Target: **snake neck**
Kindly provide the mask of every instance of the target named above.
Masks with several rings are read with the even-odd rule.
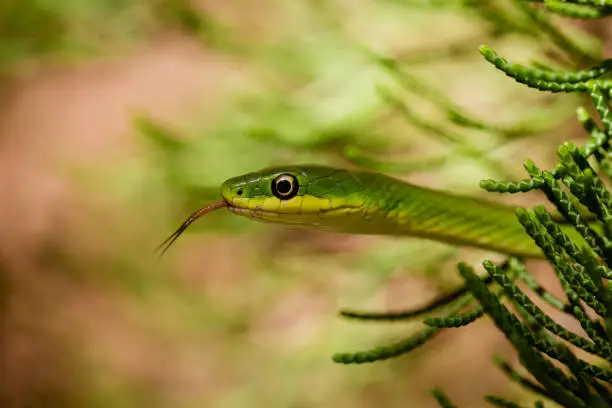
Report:
[[[365,195],[367,201],[360,215],[361,219],[355,219],[345,228],[350,232],[373,234],[406,235],[445,242],[452,245],[475,247],[518,256],[541,258],[543,254],[526,232],[518,221],[513,207],[463,196],[459,196],[406,184],[400,181],[389,179],[385,184],[376,186],[376,195]]]

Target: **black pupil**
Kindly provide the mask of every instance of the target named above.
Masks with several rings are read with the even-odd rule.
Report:
[[[292,184],[290,181],[286,180],[279,180],[277,184],[277,192],[284,195],[290,193],[292,188]]]

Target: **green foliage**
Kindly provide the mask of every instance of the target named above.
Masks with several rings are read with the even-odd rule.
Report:
[[[42,59],[65,59],[104,54],[119,49],[128,47],[166,27],[176,27],[183,31],[197,36],[213,45],[228,46],[227,35],[217,23],[195,9],[188,0],[162,0],[144,1],[118,0],[106,1],[70,0],[59,2],[48,0],[3,0],[0,4],[0,74],[10,73],[15,69],[14,65],[40,61]]]
[[[482,55],[498,69],[518,82],[541,91],[560,92],[591,92],[597,89],[608,90],[612,89],[612,80],[602,76],[610,71],[610,61],[606,60],[597,66],[586,70],[574,72],[552,72],[535,68],[529,68],[519,64],[510,64],[504,59],[500,57],[490,48],[486,46],[481,46],[480,51]]]
[[[566,17],[584,19],[596,19],[605,17],[612,14],[612,7],[604,5],[593,5],[573,3],[555,0],[544,0],[543,2],[546,8],[551,11]]]
[[[515,193],[542,192],[561,214],[561,218],[556,218],[540,204],[532,209],[517,209],[517,218],[534,241],[540,247],[553,268],[564,292],[564,299],[559,299],[540,286],[519,259],[511,258],[498,265],[488,260],[482,263],[487,275],[479,276],[468,264],[460,263],[457,268],[465,282],[465,286],[417,310],[383,313],[341,311],[342,316],[355,319],[385,321],[412,319],[441,310],[441,316],[424,318],[423,322],[428,326],[402,342],[362,352],[337,354],[333,360],[340,363],[366,363],[403,355],[424,344],[443,329],[464,327],[486,314],[513,345],[519,354],[521,363],[535,381],[520,374],[506,361],[496,358],[495,363],[509,378],[540,398],[567,407],[612,407],[612,369],[612,287],[607,283],[612,277],[612,194],[607,186],[611,175],[612,144],[612,116],[610,105],[612,98],[612,60],[604,60],[592,64],[593,57],[551,25],[538,9],[521,3],[526,16],[533,21],[578,64],[592,63],[588,69],[555,70],[536,64],[532,67],[509,63],[488,46],[481,46],[480,51],[486,60],[515,81],[540,91],[589,94],[598,117],[594,119],[584,107],[577,110],[577,118],[590,136],[582,148],[571,142],[563,143],[557,150],[559,161],[552,171],[541,170],[529,159],[523,164],[529,178],[516,181],[482,180],[480,185],[486,192]],[[548,11],[567,17],[594,19],[611,15],[612,1],[541,1]],[[557,322],[533,301],[535,297],[570,317],[583,328],[585,335],[577,334]],[[480,121],[464,117],[458,110],[438,98],[438,104],[460,123],[492,131],[493,127],[474,125]],[[498,396],[486,396],[486,402],[498,407],[519,407],[523,406]],[[432,392],[441,407],[453,407],[451,400],[439,389]],[[429,128],[453,144],[454,139],[437,128]],[[518,286],[518,282],[524,283],[532,292],[528,293]],[[586,360],[574,353],[578,349],[590,358]],[[502,301],[503,297],[515,308],[514,313]],[[572,230],[562,228],[562,224],[574,226]],[[394,98],[386,98],[390,103],[398,105]],[[545,406],[539,399],[534,406]],[[385,66],[395,67],[391,60]]]
[[[439,404],[444,408],[455,408],[455,406],[450,400],[443,392],[442,390],[436,389],[432,391],[432,394]]]

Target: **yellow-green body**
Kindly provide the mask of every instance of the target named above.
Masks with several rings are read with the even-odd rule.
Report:
[[[422,237],[457,245],[477,247],[523,257],[542,257],[543,255],[518,221],[513,207],[477,199],[419,187],[394,178],[373,172],[307,165],[271,168],[229,179],[222,185],[221,194],[229,210],[236,214],[259,221],[288,224],[337,232],[359,234],[375,234]],[[293,179],[296,189],[284,196],[274,189],[279,186],[286,190]],[[568,226],[567,231],[576,236],[576,231]]]

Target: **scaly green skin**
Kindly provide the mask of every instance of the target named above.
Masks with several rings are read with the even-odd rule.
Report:
[[[288,166],[267,169],[229,179],[223,184],[221,194],[231,212],[259,221],[289,224],[343,233],[412,236],[440,241],[455,245],[477,247],[513,255],[536,258],[544,257],[540,250],[526,233],[516,218],[513,207],[419,187],[378,173],[342,169],[320,166]],[[282,174],[293,175],[300,184],[296,196],[290,200],[281,200],[272,194],[272,185],[275,179]],[[571,235],[577,235],[574,231],[566,228]]]

